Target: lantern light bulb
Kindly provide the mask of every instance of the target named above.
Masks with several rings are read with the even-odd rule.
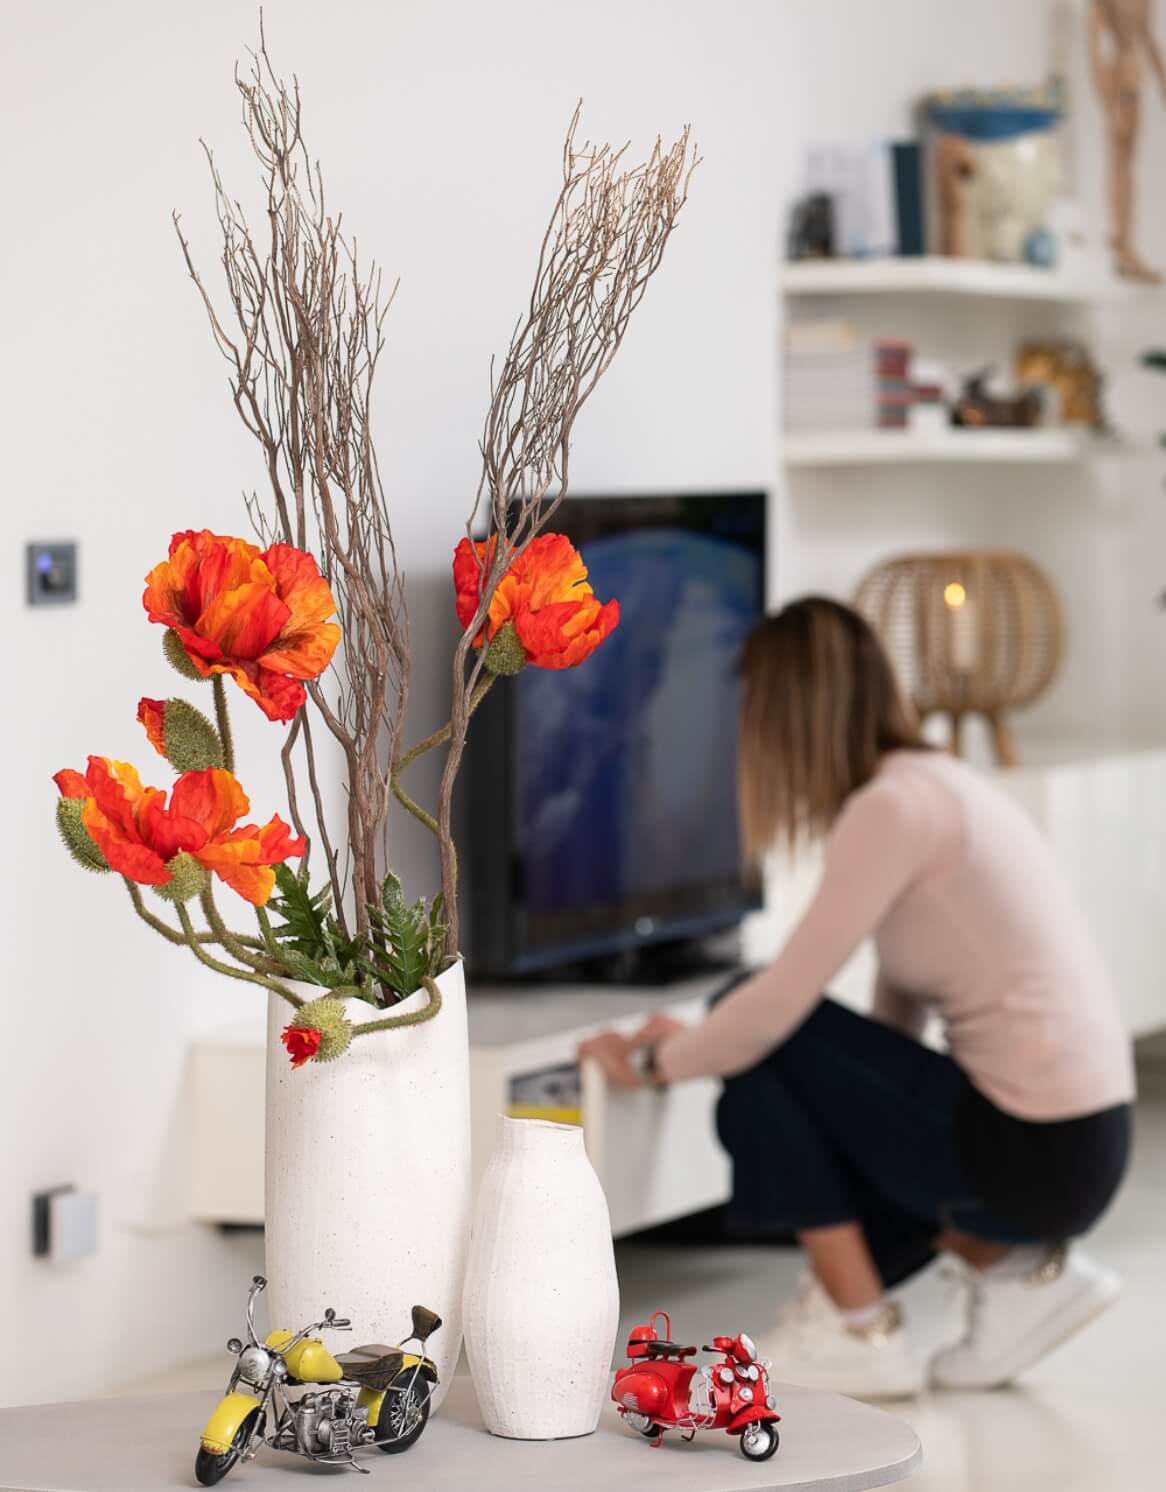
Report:
[[[967,599],[967,590],[959,581],[951,581],[944,587],[944,601],[949,608],[956,610],[962,607]]]

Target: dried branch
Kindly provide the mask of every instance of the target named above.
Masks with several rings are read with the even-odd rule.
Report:
[[[407,609],[370,427],[372,391],[392,295],[375,263],[365,264],[326,206],[322,175],[303,143],[299,84],[286,85],[273,71],[261,28],[260,46],[244,72],[235,71],[244,128],[260,168],[265,210],[264,232],[253,231],[242,205],[228,193],[210,150],[205,147],[222,243],[220,262],[227,292],[221,316],[196,267],[177,215],[173,218],[188,271],[203,300],[216,344],[229,365],[233,399],[242,422],[260,444],[270,491],[247,499],[252,520],[264,543],[282,542],[313,551],[332,590],[344,639],[336,668],[309,686],[310,700],[343,756],[348,797],[343,856],[334,850],[325,819],[315,746],[308,726],[297,732],[311,783],[317,838],[327,863],[335,913],[347,930],[345,894],[357,934],[368,929],[367,906],[378,896],[378,864],[387,864],[390,763],[399,752],[409,687],[409,634]],[[294,737],[282,754],[292,820],[301,828],[295,785]]]
[[[458,644],[453,661],[450,742],[440,782],[437,819],[443,895],[450,922],[450,948],[458,948],[456,859],[451,830],[453,786],[462,760],[472,700],[484,665],[480,656],[471,664],[471,651],[497,585],[515,559],[547,524],[567,492],[570,442],[576,418],[623,343],[629,322],[662,258],[699,160],[687,128],[667,151],[658,139],[645,163],[624,169],[624,149],[575,142],[582,103],[573,115],[564,146],[562,185],[543,239],[528,309],[517,325],[498,377],[491,376],[491,399],[481,439],[482,473],[468,534],[484,504],[495,545],[482,563],[483,583],[480,604]]]

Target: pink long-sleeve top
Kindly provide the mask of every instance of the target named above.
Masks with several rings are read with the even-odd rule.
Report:
[[[906,1030],[919,1031],[929,1008],[939,1012],[951,1054],[985,1096],[1009,1114],[1037,1121],[1077,1117],[1129,1101],[1134,1095],[1132,1056],[1112,985],[1044,840],[1020,808],[981,774],[943,753],[905,750],[887,754],[874,778],[848,798],[827,841],[823,879],[814,900],[776,959],[722,1000],[703,1023],[666,1039],[657,1050],[658,1070],[667,1081],[734,1074],[756,1064],[807,1017],[839,969],[864,939],[874,936],[879,966],[874,1015]]]

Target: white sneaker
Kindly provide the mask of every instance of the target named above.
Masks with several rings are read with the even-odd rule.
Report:
[[[782,1308],[774,1328],[758,1342],[760,1356],[770,1358],[770,1372],[773,1380],[870,1399],[910,1397],[920,1393],[924,1384],[923,1368],[911,1349],[900,1306],[892,1303],[870,1327],[850,1327],[812,1274],[805,1277],[796,1295]]]
[[[998,1388],[1038,1362],[1108,1308],[1121,1292],[1120,1277],[1091,1259],[1080,1250],[1062,1247],[1051,1251],[1046,1261],[1029,1274],[1018,1278],[993,1278],[991,1273],[967,1271],[969,1294],[967,1333],[961,1341],[934,1356],[929,1374],[936,1387],[965,1390]]]

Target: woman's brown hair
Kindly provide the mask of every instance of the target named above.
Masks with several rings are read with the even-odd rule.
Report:
[[[865,619],[851,608],[825,597],[813,596],[794,601],[756,625],[745,642],[739,669],[742,681],[738,785],[743,848],[747,864],[757,868],[765,854],[777,844],[790,845],[829,829],[848,796],[873,778],[882,755],[895,749],[925,749],[915,718],[903,698],[886,651]]]

